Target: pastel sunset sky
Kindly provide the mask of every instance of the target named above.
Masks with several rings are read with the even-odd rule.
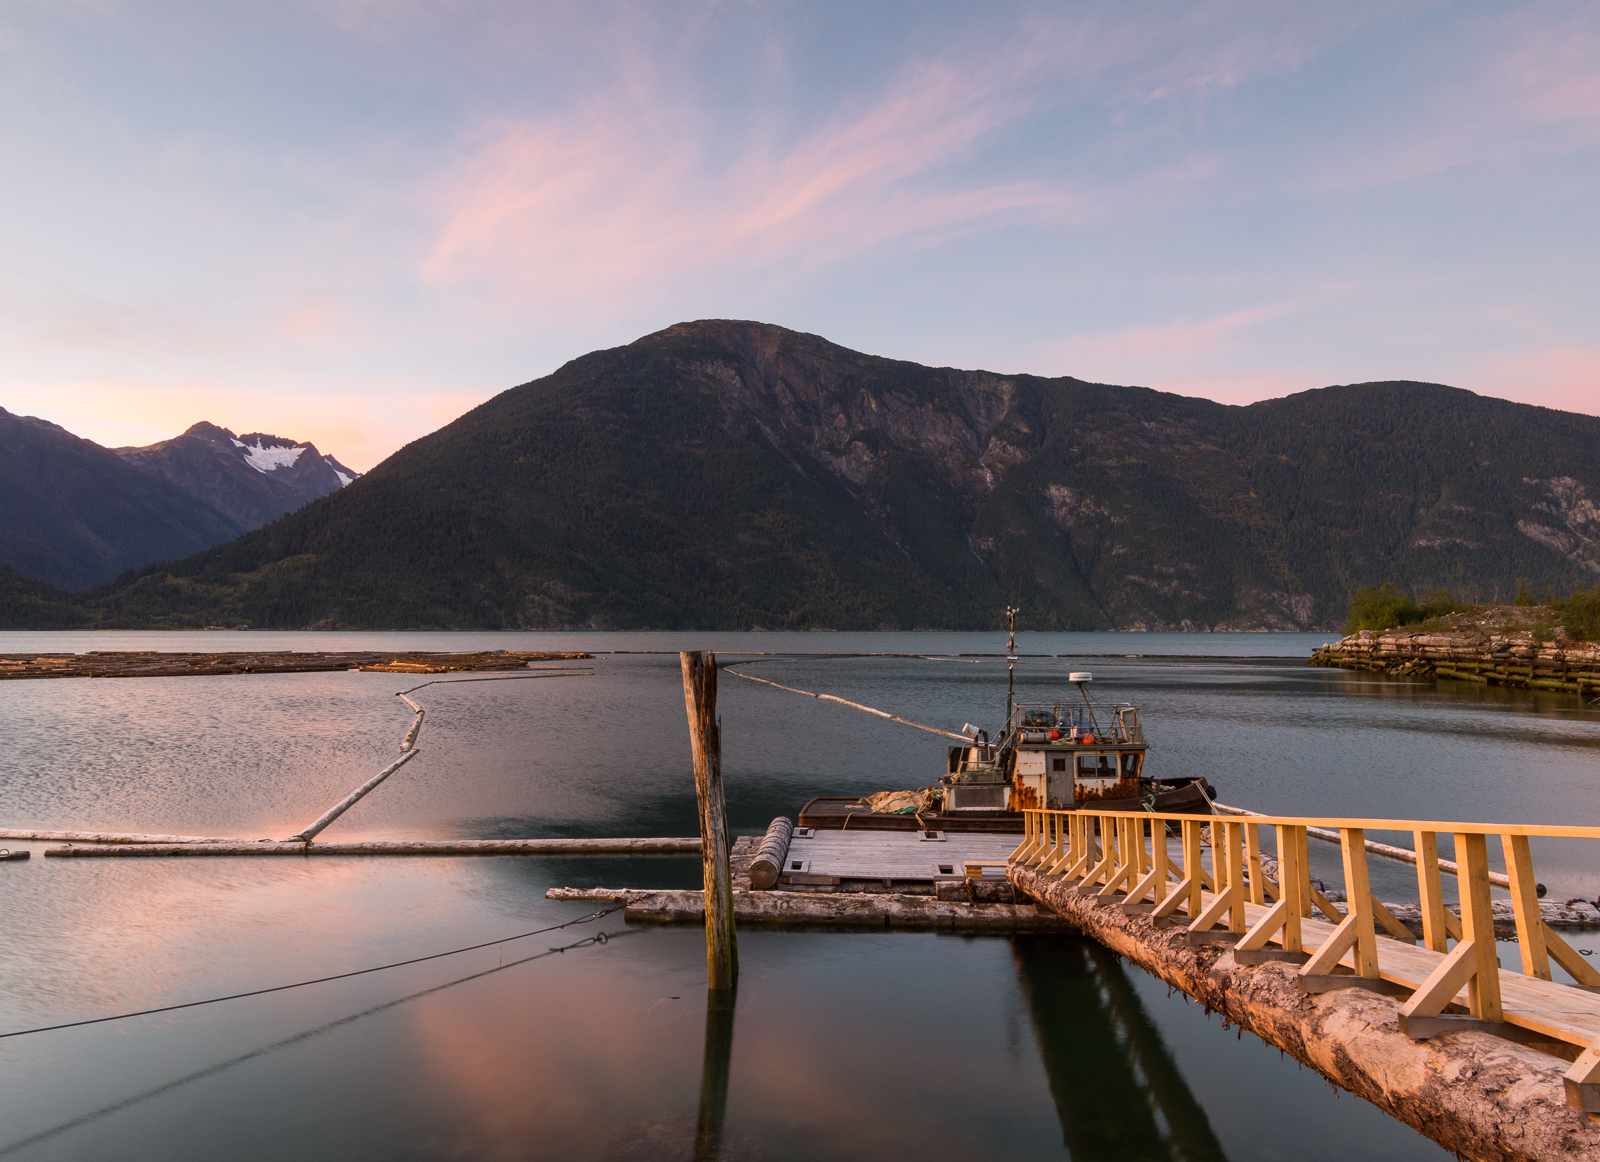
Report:
[[[1442,382],[1505,398],[1600,415],[1600,7],[1590,3],[865,3],[345,0],[215,3],[20,0],[0,8],[0,405],[113,446],[168,438],[197,420],[311,440],[360,470],[505,388],[683,319],[746,317],[813,332],[858,350],[928,363],[1139,384],[1237,404],[1328,384],[1402,378]]]

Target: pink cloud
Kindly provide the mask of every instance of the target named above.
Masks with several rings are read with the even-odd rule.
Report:
[[[477,280],[540,287],[553,299],[713,265],[748,270],[783,261],[810,266],[920,231],[968,227],[1013,210],[1061,204],[1066,198],[1033,182],[1000,182],[965,188],[916,189],[914,180],[968,153],[978,142],[1027,110],[1027,102],[988,79],[933,63],[918,70],[875,106],[776,149],[770,143],[743,151],[730,163],[718,166],[691,113],[666,118],[611,99],[561,117],[494,123],[480,130],[479,143],[438,177],[435,196],[444,223],[420,270],[435,285]]]

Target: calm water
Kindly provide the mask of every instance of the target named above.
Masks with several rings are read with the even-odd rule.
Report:
[[[615,918],[371,976],[206,1008],[0,1041],[0,1158],[622,1159],[679,1157],[698,1110],[708,1033],[702,933],[693,927],[629,926]],[[1300,1157],[1445,1158],[1414,1133],[1081,940],[768,931],[741,932],[742,977],[733,1021],[725,1158],[1277,1158],[1291,1134]],[[31,861],[0,865],[0,1032],[319,977],[524,932],[592,910],[542,898],[549,885],[696,885],[698,857],[54,861]],[[1381,681],[1299,664],[1323,635],[1039,635],[1021,636],[1020,697],[1046,699],[1060,686],[1066,662],[1093,669],[1098,695],[1140,704],[1161,774],[1206,774],[1230,803],[1288,812],[1594,823],[1600,715],[1569,698]],[[0,683],[0,825],[278,837],[291,833],[389,760],[411,716],[392,694],[418,678],[356,673]],[[325,838],[695,834],[695,812],[676,656],[605,653],[591,676],[431,685],[413,696],[430,710],[420,757],[324,833]],[[729,811],[736,831],[756,832],[812,795],[923,785],[943,768],[943,740],[725,675],[720,687]],[[213,634],[0,634],[0,649],[482,648],[996,653],[995,635]],[[1005,671],[988,659],[812,658],[762,659],[751,673],[865,702],[944,728],[999,722]],[[1554,896],[1600,894],[1600,867],[1585,846],[1546,844],[1534,856]],[[1410,868],[1373,861],[1380,896],[1415,896]],[[520,963],[600,929],[621,939]],[[1335,849],[1316,854],[1323,877],[1337,881]]]

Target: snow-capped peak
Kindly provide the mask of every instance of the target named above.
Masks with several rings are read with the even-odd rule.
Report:
[[[265,446],[264,441],[258,439],[254,445],[230,437],[232,443],[244,452],[247,463],[259,472],[267,473],[282,467],[292,466],[306,449],[306,445],[278,446]]]

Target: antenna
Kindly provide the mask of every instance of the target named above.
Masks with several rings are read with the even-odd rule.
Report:
[[[1017,660],[1015,638],[1015,618],[1019,610],[1008,605],[1006,611],[1008,627],[1007,659],[1008,665],[1008,690],[1007,694],[1006,727],[1009,731],[1013,711],[1014,669]]]

